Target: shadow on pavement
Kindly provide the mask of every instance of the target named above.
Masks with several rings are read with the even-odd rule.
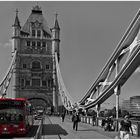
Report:
[[[29,130],[29,133],[24,137],[34,137],[37,131],[38,127],[38,125],[36,125],[32,126]]]
[[[68,135],[67,131],[63,129],[60,125],[56,124],[44,124],[43,126],[42,135],[61,135],[59,134],[64,135]]]

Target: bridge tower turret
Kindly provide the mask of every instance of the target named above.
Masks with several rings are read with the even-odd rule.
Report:
[[[54,26],[51,30],[52,32],[52,47],[53,63],[53,103],[54,111],[56,111],[57,113],[58,109],[58,104],[59,96],[57,88],[58,90],[58,86],[56,80],[57,76],[56,78],[56,70],[55,57],[55,53],[57,53],[58,61],[60,60],[60,52],[59,48],[60,42],[60,29],[57,18],[58,14],[56,13],[55,22],[54,21]]]
[[[20,24],[18,16],[18,11],[16,8],[16,15],[14,23],[12,26],[13,28],[13,37],[12,35],[13,43],[13,48],[12,52],[13,54],[15,50],[18,50],[19,43],[20,39],[19,41],[21,27]]]
[[[59,15],[56,13],[55,21],[54,26],[52,29],[52,52],[55,53],[56,51],[58,58],[58,62],[60,59],[60,29],[57,17]]]
[[[18,52],[20,44],[20,33],[21,29],[20,22],[18,16],[18,11],[16,8],[16,15],[14,23],[12,26],[13,30],[13,34],[12,39],[13,44],[11,45],[13,45],[12,48],[12,57],[15,52],[16,51]],[[17,70],[18,66],[19,62],[18,64],[18,59],[16,56],[16,58],[13,71],[13,80],[12,82],[13,90],[10,96],[12,97],[16,97],[17,91],[17,87],[19,87],[18,74],[18,68]]]

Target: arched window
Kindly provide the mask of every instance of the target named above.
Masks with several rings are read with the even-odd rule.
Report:
[[[41,65],[39,61],[33,61],[32,64],[32,69],[41,69]]]
[[[32,33],[32,37],[35,37],[36,36],[36,32],[33,28]]]
[[[41,37],[41,31],[39,30],[37,30],[37,37]]]

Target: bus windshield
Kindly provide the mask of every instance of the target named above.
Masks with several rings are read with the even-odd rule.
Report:
[[[3,123],[19,123],[19,121],[23,121],[24,117],[25,102],[24,101],[14,100],[10,100],[4,99],[6,100],[0,100],[0,124]]]
[[[9,109],[0,109],[0,123],[19,123],[19,121],[23,121],[24,118],[23,113],[24,113],[23,109],[7,108]]]

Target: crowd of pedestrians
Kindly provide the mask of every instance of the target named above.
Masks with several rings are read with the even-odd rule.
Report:
[[[130,139],[130,131],[132,134],[133,135],[132,125],[130,119],[129,121],[129,117],[127,114],[121,122],[120,121],[120,125],[119,134],[118,132],[119,136],[118,134],[115,138],[120,139]],[[102,120],[102,127],[103,127],[105,131],[115,131],[115,129],[116,125],[112,118],[112,116],[110,117],[106,117],[106,118]]]
[[[118,132],[119,136],[118,134],[115,138],[120,139],[130,139],[130,131],[132,134],[133,135],[131,120],[130,122],[129,117],[127,114],[121,122],[120,121],[119,134]],[[106,118],[102,120],[102,124],[101,124],[103,129],[105,130],[103,131],[115,131],[116,129],[116,121],[113,120],[113,116],[109,116],[111,117],[106,117]],[[73,123],[72,127],[73,129],[73,130],[77,131],[78,129],[78,124],[80,121],[80,115],[78,111],[74,110],[72,113],[72,117],[71,119]],[[62,113],[61,116],[62,122],[64,122],[65,117],[66,113]],[[96,121],[96,117],[95,116],[93,117],[94,121]]]
[[[113,117],[111,115],[110,117],[106,117],[106,118],[102,120],[102,127],[103,127],[105,131],[114,131],[115,129],[115,125],[113,121]]]

